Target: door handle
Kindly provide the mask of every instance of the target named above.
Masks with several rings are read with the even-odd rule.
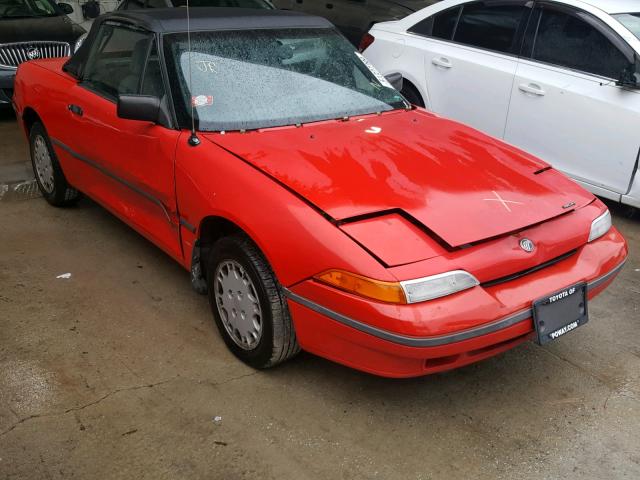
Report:
[[[69,105],[68,106],[68,110],[73,114],[78,115],[76,116],[81,116],[83,115],[83,111],[81,107],[77,105],[71,104]]]
[[[538,85],[533,83],[528,83],[530,84],[521,83],[523,84],[519,84],[519,90],[527,94],[530,94],[538,96],[544,96],[546,92]]]
[[[451,62],[448,58],[444,57],[434,57],[431,61],[433,65],[447,69],[451,68],[453,66]]]

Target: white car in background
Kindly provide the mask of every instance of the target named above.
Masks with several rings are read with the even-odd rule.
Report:
[[[383,75],[399,73],[404,77],[403,93],[409,100],[438,114],[465,123],[540,157],[567,174],[597,195],[640,208],[640,177],[638,173],[640,149],[640,0],[570,0],[548,1],[490,0],[483,1],[445,0],[398,21],[375,24],[363,41],[364,54]]]

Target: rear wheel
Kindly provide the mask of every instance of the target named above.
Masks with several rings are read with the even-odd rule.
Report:
[[[247,236],[235,235],[220,240],[212,247],[207,270],[207,279],[210,304],[218,328],[227,346],[239,359],[255,368],[268,368],[283,362],[297,354],[300,350],[286,300],[281,287],[265,258],[254,243]]]
[[[415,87],[406,80],[404,80],[402,89],[401,93],[411,104],[425,108],[425,105],[421,95]]]
[[[79,197],[79,192],[68,184],[56,156],[47,133],[41,122],[35,122],[30,131],[30,148],[33,171],[39,188],[43,196],[51,205],[58,206],[67,206],[76,202]]]

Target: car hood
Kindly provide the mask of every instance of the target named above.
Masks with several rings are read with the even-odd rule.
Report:
[[[347,121],[332,121],[243,133],[208,133],[205,137],[264,172],[298,194],[336,220],[344,222],[383,212],[400,212],[451,247],[457,247],[514,232],[563,214],[594,201],[592,195],[543,162],[500,141],[458,123],[429,114],[422,110],[393,112],[354,118]]]
[[[34,41],[58,41],[62,42],[73,43],[75,39],[85,32],[83,28],[75,24],[65,15],[60,16],[10,19],[6,18],[0,18],[0,35],[1,43],[25,42]]]

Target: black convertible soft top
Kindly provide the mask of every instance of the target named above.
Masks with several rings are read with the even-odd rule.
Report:
[[[323,18],[290,11],[263,9],[252,9],[209,7],[190,8],[190,25],[191,31],[234,30],[247,30],[269,28],[325,28],[333,26],[330,22]],[[158,33],[187,32],[187,23],[186,8],[182,7],[172,8],[118,11],[99,17],[103,22],[108,20],[132,23],[150,31]]]
[[[308,28],[333,28],[332,24],[326,19],[297,12],[266,9],[252,9],[209,7],[190,8],[190,31],[250,30],[263,29]],[[132,25],[158,34],[183,32],[187,32],[187,10],[183,7],[171,8],[116,11],[100,16],[93,24],[89,35],[78,51],[65,63],[63,70],[75,77],[80,77],[92,43],[101,25],[106,22],[115,22]]]

